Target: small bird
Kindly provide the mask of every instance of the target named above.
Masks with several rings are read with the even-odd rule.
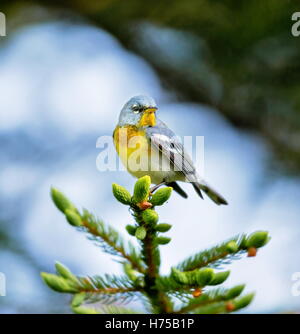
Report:
[[[113,134],[114,145],[123,163],[131,175],[137,178],[147,175],[151,176],[152,183],[156,185],[150,190],[152,192],[162,185],[166,185],[170,186],[180,195],[185,198],[188,197],[185,191],[178,185],[177,181],[187,182],[192,184],[198,195],[203,199],[202,191],[217,204],[227,204],[226,200],[199,177],[192,161],[174,132],[167,127],[168,126],[156,117],[157,106],[153,98],[143,95],[133,97],[125,104],[120,113],[118,123]],[[136,164],[140,167],[144,168],[136,168]]]

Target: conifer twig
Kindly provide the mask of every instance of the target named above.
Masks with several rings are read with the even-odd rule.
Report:
[[[207,267],[217,268],[224,264],[229,264],[232,260],[239,259],[239,255],[243,254],[248,250],[249,246],[247,243],[247,235],[243,234],[232,238],[227,241],[213,247],[200,252],[184,260],[177,265],[177,268],[183,271],[187,271],[194,270],[198,268]],[[262,242],[259,242],[256,246],[257,249],[263,246],[268,242],[268,239],[264,232],[262,236]]]
[[[115,231],[110,227],[108,233],[106,233],[104,227],[103,229],[99,229],[99,228],[95,223],[93,224],[89,224],[91,223],[87,220],[83,220],[82,223],[83,225],[89,233],[95,236],[100,238],[110,247],[114,250],[116,254],[122,257],[130,263],[131,263],[132,267],[142,273],[145,271],[145,270],[137,259],[137,255],[135,254],[128,254],[126,250],[123,245],[123,241],[118,244],[111,237],[112,233],[116,235],[118,233]],[[127,247],[133,250],[135,248],[132,246]]]
[[[155,230],[144,221],[143,220],[140,211],[135,211],[136,220],[140,226],[145,226],[146,230],[146,234],[145,238],[141,241],[142,247],[143,258],[146,265],[145,280],[145,291],[149,298],[155,306],[157,313],[171,313],[172,311],[171,304],[166,294],[157,288],[156,281],[159,276],[160,253],[157,246],[155,242],[155,238],[156,234]]]
[[[229,276],[230,271],[215,271],[222,265],[228,264],[231,260],[238,259],[242,253],[247,252],[249,257],[255,256],[258,249],[264,246],[270,239],[267,231],[258,231],[251,234],[238,236],[189,257],[171,269],[170,275],[160,276],[160,246],[168,244],[171,239],[162,235],[171,228],[170,224],[158,223],[159,219],[155,207],[163,205],[170,197],[173,188],[167,187],[161,188],[151,194],[150,189],[151,180],[149,176],[144,176],[135,183],[133,196],[123,187],[113,184],[113,194],[118,201],[130,207],[135,224],[126,226],[127,232],[138,240],[141,248],[137,249],[129,242],[125,243],[120,235],[115,229],[96,218],[85,209],[82,214],[62,193],[55,189],[51,191],[52,198],[58,209],[63,212],[69,224],[88,234],[88,238],[101,247],[104,252],[119,257],[122,264],[125,275],[121,276],[104,274],[104,276],[76,276],[67,267],[57,262],[55,266],[58,274],[41,273],[43,280],[49,287],[58,292],[73,294],[71,305],[73,312],[83,314],[110,313],[136,313],[136,311],[111,304],[115,302],[122,303],[129,302],[134,298],[139,297],[146,301],[150,308],[151,312],[183,314],[189,313],[202,314],[230,313],[246,307],[253,299],[254,294],[241,295],[245,285],[239,285],[229,289],[208,287],[221,285]],[[175,299],[182,301],[180,307],[175,307]],[[97,308],[90,307],[86,304],[97,304]]]

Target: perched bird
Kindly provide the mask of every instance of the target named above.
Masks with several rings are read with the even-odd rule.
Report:
[[[203,198],[201,190],[217,204],[227,204],[226,200],[199,177],[192,161],[174,132],[167,127],[163,122],[156,117],[157,106],[153,98],[142,95],[132,97],[124,106],[121,111],[119,116],[119,120],[113,134],[114,144],[122,162],[130,173],[135,177],[139,178],[145,175],[149,175],[155,187],[150,190],[153,191],[163,184],[170,186],[183,197],[187,198],[185,191],[178,185],[177,181],[187,182],[192,184],[199,196]]]

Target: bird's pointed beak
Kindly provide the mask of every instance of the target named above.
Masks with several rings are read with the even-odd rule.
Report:
[[[157,109],[156,107],[153,107],[145,109],[142,117],[139,123],[139,126],[155,126],[156,122],[155,113]]]
[[[148,108],[144,111],[147,113],[155,113],[157,109],[156,107],[151,107],[153,108]]]

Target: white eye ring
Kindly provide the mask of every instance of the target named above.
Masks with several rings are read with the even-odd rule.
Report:
[[[136,114],[138,114],[141,110],[140,106],[136,104],[132,106],[132,111]]]

